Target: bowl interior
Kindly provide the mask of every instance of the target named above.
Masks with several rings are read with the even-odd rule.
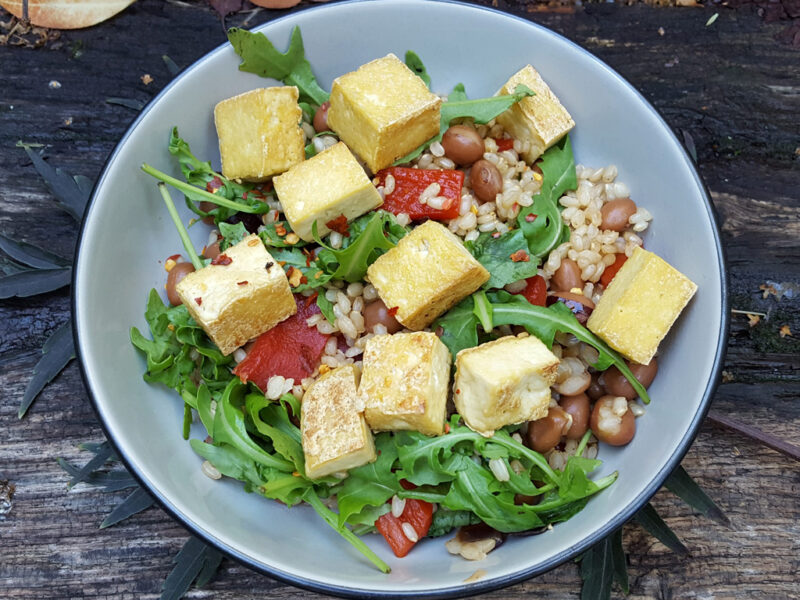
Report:
[[[131,325],[147,332],[142,312],[150,288],[164,289],[163,259],[183,249],[152,179],[138,169],[143,161],[178,176],[180,171],[167,150],[170,128],[176,125],[197,156],[220,166],[212,113],[216,102],[246,90],[275,83],[237,70],[239,59],[228,46],[211,53],[182,74],[141,114],[107,164],[86,217],[77,264],[75,284],[75,322],[84,373],[101,418],[128,465],[167,508],[197,532],[248,564],[299,584],[340,593],[383,593],[460,594],[466,591],[464,580],[480,567],[487,574],[468,589],[473,592],[495,587],[550,568],[620,525],[655,489],[689,444],[709,396],[724,329],[724,286],[718,237],[703,187],[682,149],[655,111],[621,78],[587,52],[543,28],[509,16],[466,5],[417,1],[386,0],[326,5],[269,23],[260,29],[283,50],[295,25],[301,26],[307,55],[322,86],[328,89],[334,77],[375,58],[412,49],[424,60],[436,92],[447,92],[462,81],[470,97],[491,96],[514,71],[530,62],[539,70],[578,123],[572,135],[577,162],[597,167],[615,163],[633,198],[655,216],[644,244],[698,283],[698,293],[660,350],[661,373],[651,388],[652,401],[632,443],[624,449],[601,448],[601,476],[619,470],[619,482],[590,501],[585,511],[545,535],[514,539],[477,564],[447,554],[442,540],[425,543],[403,560],[395,559],[380,539],[366,540],[393,568],[391,575],[380,574],[306,507],[287,508],[244,491],[238,481],[212,481],[199,470],[201,461],[181,438],[182,404],[173,392],[143,382],[144,361],[128,341]],[[190,230],[197,247],[203,247],[209,231],[201,223]],[[173,197],[187,221],[190,216],[176,192]],[[205,436],[198,427],[191,437]]]

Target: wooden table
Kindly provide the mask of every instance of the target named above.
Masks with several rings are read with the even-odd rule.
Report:
[[[725,373],[712,407],[800,445],[800,146],[800,51],[773,38],[799,21],[764,22],[753,5],[736,9],[603,4],[548,7],[524,0],[481,2],[546,25],[580,44],[614,67],[651,101],[680,137],[694,142],[699,168],[720,214],[729,263],[733,308],[768,315],[751,327],[746,314],[734,313]],[[58,456],[82,465],[89,456],[76,445],[103,439],[74,362],[45,390],[24,421],[16,419],[17,408],[42,344],[56,327],[69,320],[69,291],[65,289],[39,297],[0,301],[0,479],[15,485],[11,509],[0,521],[0,595],[4,598],[154,598],[171,567],[170,560],[188,537],[184,529],[156,507],[101,532],[96,526],[125,494],[103,494],[83,485],[67,493],[67,475],[55,464]],[[0,45],[0,232],[69,255],[78,229],[70,217],[55,209],[53,200],[17,141],[44,144],[50,165],[93,178],[137,112],[105,101],[112,96],[147,101],[172,79],[161,55],[184,67],[226,40],[218,16],[203,2],[141,0],[118,17],[88,30],[65,32],[37,50]],[[625,529],[633,598],[800,598],[800,464],[743,437],[706,422],[683,464],[732,519],[729,529],[701,517],[665,490],[653,502],[692,552],[691,558],[677,557],[632,524]],[[192,598],[298,598],[313,595],[273,581],[227,560],[208,588],[188,594]],[[577,569],[571,562],[533,580],[489,595],[495,598],[576,598],[581,587]],[[260,23],[288,11],[261,11],[229,17],[228,25]],[[780,337],[784,324],[793,333]]]

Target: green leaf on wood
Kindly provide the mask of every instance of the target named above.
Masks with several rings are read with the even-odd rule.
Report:
[[[71,478],[67,485],[68,489],[77,484],[86,481],[88,476],[102,467],[107,462],[112,459],[114,453],[107,441],[100,444],[93,449],[94,457],[81,468],[78,473]]]
[[[162,61],[164,62],[167,69],[170,74],[174,77],[180,72],[181,68],[176,64],[174,60],[167,55],[162,55]]]
[[[14,240],[4,235],[0,234],[0,250],[3,250],[11,258],[23,264],[36,269],[52,269],[69,266],[71,261],[33,245],[27,243]]]
[[[665,523],[650,502],[641,509],[635,514],[634,518],[644,529],[668,548],[677,554],[688,555],[689,551],[667,524]]]
[[[17,272],[0,278],[0,299],[5,299],[13,297],[28,297],[56,290],[70,284],[72,276],[72,267],[62,267],[61,268],[26,270]]]
[[[613,567],[613,579],[620,587],[625,594],[629,594],[629,584],[627,570],[627,559],[625,551],[622,544],[622,528],[620,528],[610,536],[612,561]]]
[[[581,600],[609,600],[611,595],[611,588],[614,575],[614,563],[612,553],[612,545],[611,536],[608,537],[597,543],[584,553],[581,558],[580,575],[583,581],[581,592]]]
[[[136,111],[141,111],[145,105],[144,101],[129,98],[117,97],[109,97],[104,101],[108,104],[121,106]]]
[[[85,476],[82,481],[88,485],[99,487],[104,492],[113,492],[134,487],[138,487],[138,482],[126,471],[115,470],[106,472],[93,472]],[[73,465],[64,459],[59,457],[56,463],[73,478],[80,475],[81,469]]]
[[[679,497],[696,510],[705,516],[726,526],[730,526],[730,521],[724,513],[680,465],[669,475],[665,482],[665,487]]]
[[[114,525],[136,514],[145,510],[154,504],[155,500],[150,495],[147,491],[140,487],[135,490],[118,505],[109,514],[100,525],[101,529]]]
[[[42,349],[43,355],[33,369],[33,375],[26,388],[18,412],[18,417],[22,418],[40,392],[75,356],[74,344],[71,323],[67,322],[59,327],[45,343]]]
[[[173,560],[174,567],[167,577],[163,585],[160,600],[180,600],[189,589],[192,583],[196,581],[199,587],[206,584],[217,570],[222,560],[223,556],[219,551],[207,545],[195,537],[190,537]]]

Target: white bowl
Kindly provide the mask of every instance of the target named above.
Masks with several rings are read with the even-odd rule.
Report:
[[[176,393],[143,382],[144,361],[128,340],[131,325],[147,331],[143,316],[146,295],[151,288],[163,289],[165,274],[159,262],[182,247],[152,179],[138,169],[144,161],[178,176],[180,170],[166,149],[171,126],[177,125],[197,156],[220,163],[211,109],[222,99],[266,84],[262,78],[238,71],[239,59],[228,44],[210,53],[182,73],[143,110],[108,160],[85,216],[76,263],[74,313],[78,350],[86,383],[107,433],[128,468],[170,513],[201,538],[243,563],[279,579],[314,590],[348,596],[461,596],[509,585],[549,569],[574,556],[622,525],[647,501],[686,452],[706,411],[721,368],[727,329],[726,279],[718,230],[706,191],[684,150],[656,111],[620,76],[580,47],[537,25],[497,12],[468,5],[417,0],[385,0],[325,5],[275,20],[260,28],[281,50],[286,47],[293,26],[301,26],[307,56],[322,86],[329,89],[333,78],[377,57],[413,49],[426,64],[435,91],[446,92],[462,81],[470,97],[491,96],[510,75],[529,61],[539,70],[577,122],[572,138],[577,162],[597,166],[616,164],[634,199],[655,216],[644,243],[699,284],[699,291],[661,348],[660,373],[650,391],[652,400],[631,444],[621,449],[601,447],[602,467],[598,477],[619,470],[619,481],[593,499],[581,513],[542,536],[513,538],[478,564],[447,554],[442,538],[421,544],[405,559],[396,559],[378,536],[366,540],[393,569],[388,576],[377,571],[307,507],[288,508],[245,491],[237,480],[212,481],[200,471],[200,460],[181,438],[183,407]],[[468,585],[463,581],[479,568],[487,571],[484,577]],[[202,247],[208,230],[192,229],[197,247]]]

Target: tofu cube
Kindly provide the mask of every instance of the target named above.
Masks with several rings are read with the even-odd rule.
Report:
[[[302,111],[298,104],[298,89],[292,86],[256,89],[219,102],[215,107],[214,116],[219,143],[223,175],[229,179],[252,181],[263,181],[274,175],[281,173],[305,159],[303,132],[299,124],[302,119]]]
[[[524,84],[535,92],[534,96],[526,97],[498,116],[496,120],[515,138],[528,143],[529,149],[523,154],[526,161],[531,164],[546,150],[555,144],[574,127],[575,123],[569,114],[540,75],[531,65],[527,65],[515,74],[503,85],[497,94],[512,94],[518,84]]]
[[[338,77],[333,81],[328,116],[328,124],[353,151],[376,173],[412,151],[439,132],[441,99],[430,91],[421,79],[392,53],[363,65],[357,70]]]
[[[176,292],[191,315],[210,337],[224,355],[228,355],[251,339],[270,329],[281,321],[296,313],[297,309],[285,272],[268,253],[259,237],[251,234],[235,245],[229,248],[209,265],[187,275],[176,285]]]
[[[364,406],[367,422],[373,430],[415,430],[427,435],[442,435],[444,428],[451,361],[449,350],[434,333],[428,332],[377,335],[367,341],[363,357],[363,370],[359,391]]]
[[[366,464],[376,459],[373,437],[363,415],[363,406],[358,398],[357,389],[359,374],[354,365],[347,365],[333,370],[320,377],[304,394],[302,402],[301,425],[302,445],[305,457],[306,476],[316,479]]]
[[[444,226],[434,221],[427,221],[407,235],[393,248],[377,259],[368,269],[368,278],[388,308],[397,307],[396,320],[412,331],[424,329],[438,316],[481,287],[490,277],[489,272],[469,253],[460,240]]]
[[[383,201],[378,191],[348,148],[344,143],[340,142],[311,158],[293,167],[273,180],[274,187],[283,207],[286,218],[297,235],[305,241],[313,241],[312,224],[316,219],[319,236],[325,236],[332,230],[325,224],[343,215],[349,221],[380,206]]]
[[[620,269],[604,292],[587,322],[587,327],[625,357],[637,363],[648,364],[655,354],[659,344],[696,291],[697,285],[652,252],[637,248],[631,256]]]
[[[497,429],[507,425],[541,418],[547,415],[551,394],[550,386],[555,383],[559,360],[537,337],[524,334],[520,337],[508,336],[460,351],[456,358],[456,371],[453,396],[456,409],[470,428],[484,436],[491,437]]]

